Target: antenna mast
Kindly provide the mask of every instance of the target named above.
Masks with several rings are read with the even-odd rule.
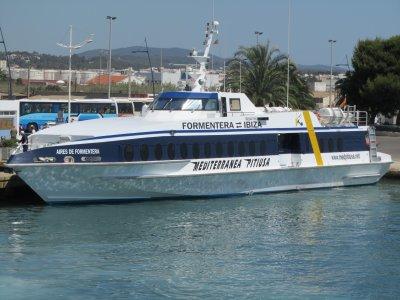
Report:
[[[204,91],[204,87],[206,74],[206,65],[209,60],[209,55],[210,49],[212,44],[217,44],[219,40],[213,40],[214,36],[218,34],[218,30],[219,22],[214,20],[212,22],[208,22],[206,27],[205,36],[205,40],[202,45],[205,45],[204,55],[198,55],[195,49],[192,50],[189,56],[196,60],[199,63],[200,67],[198,71],[198,75],[196,80],[194,84],[193,91]]]

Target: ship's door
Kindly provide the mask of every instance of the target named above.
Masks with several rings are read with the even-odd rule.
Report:
[[[221,97],[221,113],[222,117],[227,117],[227,102],[226,97]]]
[[[281,166],[290,167],[296,167],[300,166],[301,162],[301,156],[300,135],[297,133],[285,133],[281,134],[278,134],[278,141],[279,163]]]

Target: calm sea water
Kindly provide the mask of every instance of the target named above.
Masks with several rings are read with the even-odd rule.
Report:
[[[169,200],[112,205],[0,207],[0,299],[45,299],[178,298],[182,299],[193,298],[233,298],[342,297],[363,298],[400,297],[400,181],[385,181],[373,186],[343,188],[215,199],[186,200]]]

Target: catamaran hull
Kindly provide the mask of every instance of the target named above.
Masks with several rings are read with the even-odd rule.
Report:
[[[306,189],[372,184],[377,182],[389,169],[390,162],[383,162],[317,167],[305,167],[289,168],[218,173],[196,174],[180,174],[174,171],[181,169],[188,161],[168,163],[124,164],[112,164],[104,165],[100,164],[42,165],[22,165],[14,167],[20,177],[40,196],[48,203],[64,203],[133,200],[138,199],[192,197],[204,197],[260,193]]]

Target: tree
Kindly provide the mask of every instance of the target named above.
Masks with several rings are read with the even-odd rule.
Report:
[[[387,116],[392,116],[398,112],[400,108],[400,36],[394,36],[388,39],[383,39],[377,38],[373,40],[367,40],[359,41],[354,51],[352,62],[354,70],[347,73],[347,77],[339,82],[338,86],[340,90],[341,95],[346,98],[349,104],[357,105],[358,108],[367,111],[370,117],[370,123],[374,120],[376,115],[380,113]]]
[[[7,79],[7,77],[5,73],[1,70],[0,71],[0,81],[6,81]]]
[[[277,48],[271,47],[269,43],[250,47],[240,47],[232,60],[228,63],[227,80],[228,87],[236,91],[239,91],[239,73],[241,67],[242,81],[242,89],[257,106],[262,106],[267,104],[275,106],[286,106],[287,63],[287,56],[281,53]],[[295,65],[291,63],[289,68],[290,72],[289,106],[293,108],[299,108],[304,109],[313,108],[315,104],[310,94],[307,84],[299,75]]]

